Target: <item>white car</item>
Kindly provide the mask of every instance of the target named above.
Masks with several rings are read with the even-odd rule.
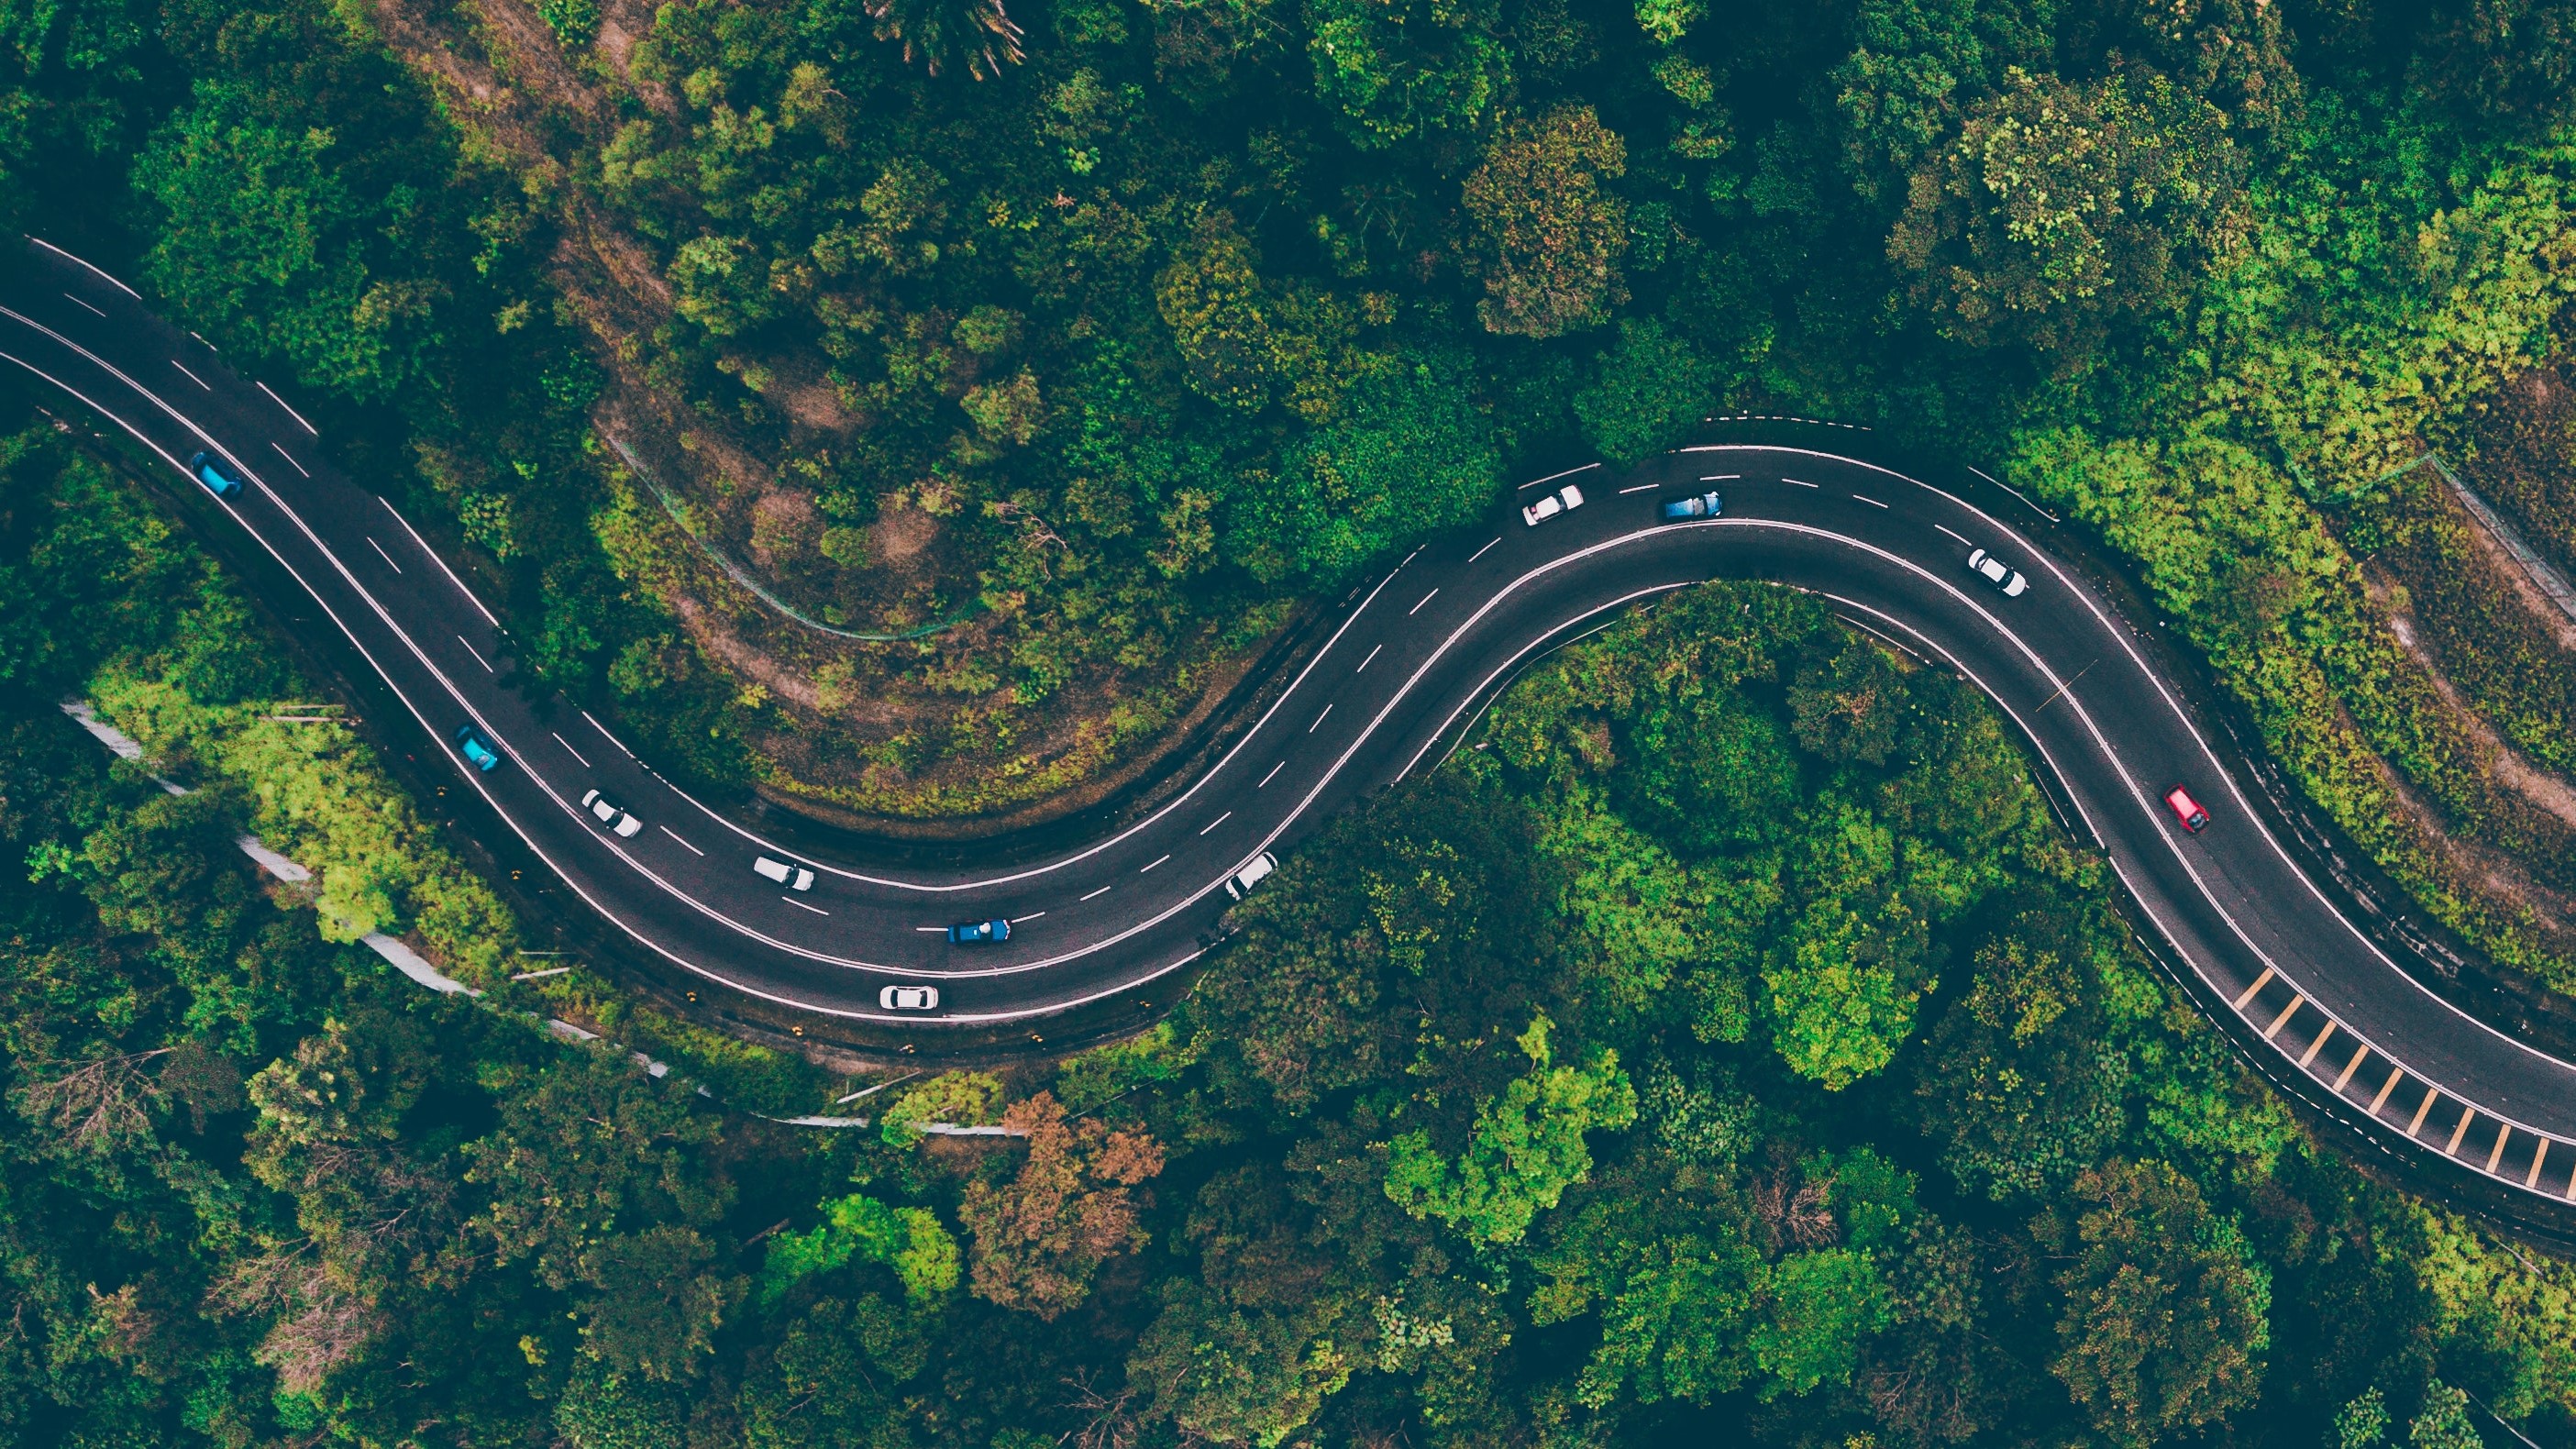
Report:
[[[613,833],[622,838],[635,836],[642,829],[640,820],[609,802],[595,787],[584,795],[582,803],[597,820],[604,824],[612,823]]]
[[[816,877],[811,869],[793,866],[788,863],[762,856],[755,859],[755,873],[799,892],[809,891]]]
[[[2021,573],[2008,567],[1983,548],[1977,548],[1968,556],[1968,565],[1971,570],[1998,587],[2006,597],[2018,597],[2028,589],[2028,581]]]
[[[1585,500],[1578,486],[1569,484],[1521,509],[1526,525],[1534,527],[1560,514],[1582,506]]]
[[[881,988],[879,997],[881,1009],[892,1011],[925,1011],[937,1009],[941,995],[935,987],[924,985],[890,985]]]
[[[1225,881],[1225,887],[1231,898],[1237,901],[1242,900],[1251,889],[1278,868],[1277,857],[1266,851],[1259,854]]]

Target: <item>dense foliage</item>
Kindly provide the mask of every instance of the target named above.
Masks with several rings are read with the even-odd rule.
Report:
[[[2295,624],[2228,673],[2317,794],[2355,829],[2380,812],[2352,762],[2376,753],[2456,813],[2466,793],[2417,739],[2354,587],[2312,551],[2313,502],[2403,461],[2412,430],[2547,346],[2569,256],[2562,210],[2572,26],[2554,0],[2138,5],[2116,0],[1800,0],[1716,16],[1697,2],[1130,0],[502,4],[479,19],[438,6],[85,2],[13,13],[0,197],[131,268],[194,326],[325,394],[357,463],[403,485],[501,583],[541,669],[626,715],[675,767],[897,815],[970,813],[1042,800],[1131,763],[1290,616],[1411,537],[1478,512],[1510,471],[1652,453],[1720,406],[1835,416],[2015,467],[2149,569],[2162,602],[2222,656],[2245,608]],[[2372,847],[2433,897],[2462,895],[2419,840],[2381,832]],[[2514,958],[2530,956],[2464,896],[2440,909]],[[2356,732],[2278,722],[2323,694],[2351,711]],[[727,581],[708,549],[760,576],[801,623]],[[2245,560],[2214,582],[2189,557]]]
[[[582,1010],[581,993],[538,1000],[472,956],[509,940],[506,914],[434,928],[444,898],[477,895],[338,728],[267,720],[298,685],[234,590],[130,489],[39,430],[7,445],[3,556],[32,605],[1,622],[0,849],[23,865],[0,892],[0,1266],[17,1309],[0,1329],[0,1430],[14,1443],[886,1446],[1471,1444],[2153,1442],[2202,1432],[2279,1445],[2474,1444],[2488,1408],[2548,1435],[2576,1425],[2576,1281],[2374,1182],[2305,1136],[2150,969],[2111,910],[2105,869],[2056,830],[1995,714],[1948,676],[1905,667],[1798,595],[1713,585],[1620,625],[1522,682],[1451,765],[1327,829],[1238,911],[1239,936],[1169,1024],[1046,1069],[890,1075],[865,1133],[775,1127],[691,1091],[814,1104],[823,1084],[701,1043],[633,1008],[609,1024],[680,1067],[658,1080],[620,1051],[564,1044],[520,1012]],[[340,939],[412,920],[496,990],[480,1004],[423,991]],[[172,797],[81,735],[48,701],[85,688],[199,789]],[[253,827],[324,867],[314,887],[264,885],[233,841]]]

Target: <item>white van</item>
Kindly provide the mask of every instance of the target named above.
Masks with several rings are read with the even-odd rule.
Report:
[[[788,863],[762,856],[755,859],[754,870],[762,876],[800,892],[809,891],[816,877],[811,869],[792,866]]]
[[[1259,854],[1225,881],[1225,887],[1231,898],[1237,901],[1242,900],[1251,889],[1279,867],[1276,856],[1266,851]]]

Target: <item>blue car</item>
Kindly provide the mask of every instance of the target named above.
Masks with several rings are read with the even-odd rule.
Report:
[[[947,939],[951,944],[968,945],[1003,942],[1009,938],[1012,928],[1007,920],[995,919],[979,922],[953,924],[947,930]]]
[[[458,726],[452,737],[460,751],[471,765],[481,772],[489,772],[501,764],[501,757],[485,736],[471,724]]]
[[[1719,493],[1713,490],[1702,494],[1665,502],[1661,508],[1661,516],[1666,522],[1719,517],[1722,512],[1722,501]]]
[[[244,486],[244,479],[222,459],[208,452],[200,451],[191,456],[187,464],[188,471],[218,498],[229,499],[240,493]]]

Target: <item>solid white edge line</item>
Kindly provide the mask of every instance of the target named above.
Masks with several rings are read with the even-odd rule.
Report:
[[[634,752],[626,747],[585,709],[580,711],[584,719],[591,724],[598,733],[610,743],[631,759],[638,759]]]
[[[2127,634],[2088,591],[2062,569],[2048,553],[1980,507],[1937,486],[1865,460],[1779,445],[1727,445],[1726,450],[1786,453],[1846,463],[1908,483],[1950,503],[2001,532],[2031,554],[2080,599],[2165,702],[2235,800],[2244,819],[2255,828],[2286,868],[2368,953],[2425,998],[2453,1016],[2547,1064],[2576,1074],[2576,1065],[2529,1045],[2464,1011],[2414,978],[2346,917],[2287,852],[2269,828],[2162,677],[2149,667]],[[1716,447],[1693,447],[1681,451],[1717,451]]]
[[[2087,608],[2130,656],[2133,663],[2142,674],[2155,687],[2162,698],[2165,699],[2169,709],[2172,709],[2186,730],[2200,747],[2204,757],[2239,804],[2240,808],[2244,811],[2244,816],[2254,827],[2262,837],[2271,847],[2292,875],[2308,888],[2309,893],[2375,957],[2410,985],[2420,992],[2429,1000],[2459,1017],[2473,1026],[2524,1051],[2538,1060],[2560,1068],[2561,1070],[2570,1070],[2569,1064],[2530,1046],[2493,1027],[2449,1003],[2395,965],[2397,964],[2356,928],[2324,894],[2323,891],[2299,868],[2252,807],[2250,800],[2246,796],[2231,772],[2227,771],[2215,754],[2214,750],[2180,706],[2163,679],[2145,665],[2133,645],[2113,626],[2101,606],[2087,594],[2084,590],[2075,586],[2074,581],[2043,551],[2038,550],[1983,510],[1932,485],[1905,476],[1896,472],[1855,458],[1841,458],[1838,455],[1824,455],[1813,450],[1769,447],[1763,445],[1733,445],[1743,451],[1776,451],[1829,459],[1896,477],[1936,494],[1993,525],[2006,531],[2031,550],[2059,579],[2085,600]],[[538,857],[548,863],[572,890],[605,917],[614,922],[633,936],[644,946],[703,977],[753,997],[816,1011],[818,1014],[857,1019],[869,1019],[869,1020],[908,1020],[900,1017],[889,1017],[877,1013],[867,1013],[867,1012],[857,1012],[848,1009],[814,1006],[732,981],[726,976],[681,957],[648,938],[607,908],[605,904],[592,898],[584,889],[559,867],[554,865],[554,862],[542,849],[536,846],[532,838],[529,838],[523,828],[522,830],[513,819],[511,822],[514,831],[524,838]],[[395,624],[385,612],[382,605],[363,589],[363,587],[358,584],[353,575],[348,574],[346,566],[341,564],[335,556],[326,548],[306,524],[272,492],[262,480],[260,480],[261,492],[274,506],[278,507],[290,519],[291,522],[295,523],[325,560],[342,574],[344,579],[378,615],[390,632],[394,633],[398,641],[411,650],[426,672],[438,683],[442,684],[461,707],[464,706],[470,714],[474,714],[452,682],[442,676],[420,651],[417,645]],[[87,350],[63,336],[24,316],[1,306],[0,313],[21,322],[32,329],[47,335],[90,361],[93,364],[109,374],[167,413],[237,465],[244,466],[247,473],[246,465],[241,465],[237,457],[235,457],[217,440],[195,424],[175,411],[169,404],[132,381],[129,377]],[[1132,988],[1134,985],[1142,984],[1143,981],[1150,981],[1191,962],[1204,952],[1193,952],[1170,965],[1140,978],[1139,980],[1066,1002],[1053,1003],[1042,1008],[996,1014],[985,1014],[980,1016],[954,1015],[944,1019],[970,1022],[971,1020],[1008,1020],[1055,1013],[1069,1009],[1116,994],[1117,991]],[[22,359],[0,351],[1,357],[44,379],[119,425],[153,452],[184,473],[184,466],[126,421],[123,417],[95,403],[91,398]],[[292,576],[298,580],[334,620],[340,626],[345,634],[348,634],[354,646],[358,647],[362,656],[368,657],[370,664],[376,664],[371,653],[364,646],[363,642],[357,639],[356,634],[339,618],[338,613],[330,608],[327,600],[323,600],[318,592],[313,589],[287,561],[256,529],[249,530]],[[1167,911],[1162,915],[1091,949],[1100,949],[1159,923],[1182,907],[1176,906],[1173,911]],[[2552,1134],[2536,1129],[2490,1109],[2484,1103],[2478,1103],[2481,1110],[2488,1110],[2490,1115],[2513,1125],[2524,1126],[2526,1131],[2532,1132],[2536,1136],[2548,1136]],[[421,714],[418,706],[408,696],[402,696],[406,707],[414,713],[415,717],[434,736],[438,733]],[[2212,908],[2220,914],[2222,919],[2228,920],[2232,929],[2244,939],[2241,927],[2236,926],[2232,918],[2214,897],[2209,897]],[[1287,819],[1293,822],[1323,789],[1322,783],[1314,790]],[[1357,747],[1356,741],[1351,750],[1346,750],[1341,760],[1337,760],[1333,770],[1327,772],[1326,781],[1332,777],[1332,775],[1337,774],[1339,770],[1347,761],[1353,752],[1354,753]],[[242,519],[240,513],[228,502],[218,500],[219,506],[223,506],[227,512],[232,513],[237,521],[242,522],[248,528],[247,520]],[[478,791],[486,795],[487,801],[491,800],[488,791],[477,776],[468,774],[469,783],[474,784]],[[2194,878],[2196,884],[2202,884],[2205,896],[2208,894],[2196,871],[2185,858],[2182,862],[2186,871]],[[1515,589],[1529,578],[1556,566],[1554,563],[1534,572],[1505,590],[1505,594]],[[1592,553],[1598,551],[1598,549],[1609,545],[1598,545],[1568,556],[1569,559],[1589,556]],[[2257,947],[2250,940],[2245,940],[2248,950],[2253,950],[2258,958],[2269,963],[2269,958]],[[1358,616],[1357,609],[1350,618],[1345,620],[1342,631],[1336,631],[1335,642]],[[1286,824],[1273,832],[1272,836],[1263,842],[1264,847],[1284,833]],[[1480,619],[1503,595],[1498,594],[1495,599],[1477,612]],[[1391,711],[1394,706],[1391,700],[1386,709],[1381,711],[1377,721],[1372,723],[1372,730],[1374,729],[1375,723],[1382,722],[1388,711]],[[2162,832],[2159,833],[2160,838],[2165,839],[2165,843],[2168,845],[2168,848],[2175,849],[2179,855],[2179,849],[2168,836],[2165,836]],[[1993,623],[1992,616],[1971,603],[1970,608]],[[1407,685],[1398,691],[1397,699],[1401,699],[1409,691],[1413,681],[1408,680]],[[2084,714],[2076,705],[2079,715],[2086,719],[2088,728],[2094,728],[2098,731],[2098,727],[2092,725],[2089,714]],[[496,740],[505,750],[511,750],[516,755],[506,739],[499,739],[496,734]],[[1823,530],[1812,530],[1812,529],[1802,531],[1812,532],[1821,536],[1839,538]],[[553,794],[551,787],[544,785],[541,777],[538,777],[538,782],[552,798]],[[1718,451],[1712,447],[1686,449],[1681,451]],[[1912,565],[1910,562],[1897,560],[1897,562],[1903,563],[1905,566],[1920,572],[1919,566]],[[2053,672],[2048,671],[2044,663],[2038,665],[2048,677],[2054,678]],[[475,714],[476,723],[489,730],[489,726]],[[1613,544],[1629,541],[1638,535],[1612,541]],[[2355,1032],[2362,1040],[2372,1040],[2367,1034]],[[1130,833],[1143,827],[1146,822],[1140,822],[1138,826],[1131,827]],[[1198,893],[1204,896],[1215,888],[1212,886]],[[1475,620],[1471,619],[1468,625],[1462,625],[1459,632],[1463,632],[1465,628],[1471,626]],[[2320,1004],[2320,1011],[2331,1016],[2333,1014]],[[2134,782],[2130,782],[2133,794],[2139,794]],[[2143,805],[2143,795],[2139,795],[2142,808],[2149,808],[2149,813],[2152,814],[2151,808]],[[2004,635],[2019,644],[2018,636]],[[1948,589],[1947,585],[1937,585],[1956,595],[1955,590]],[[1168,856],[1158,859],[1154,864],[1159,865],[1164,861]],[[1719,520],[1710,520],[1706,526],[1719,523]],[[1417,671],[1414,678],[1418,680],[1422,671]],[[1367,731],[1362,732],[1362,740],[1367,738]],[[378,671],[381,676],[384,672],[380,665]],[[1457,636],[1455,632],[1451,637],[1453,643]],[[499,809],[497,802],[492,802],[496,810]],[[1884,551],[1872,549],[1872,552],[1884,553]],[[1370,598],[1373,600],[1376,591],[1373,590]],[[386,675],[388,683],[391,683],[390,675]],[[1738,519],[1734,522],[1752,522]],[[1308,668],[1310,671],[1314,663],[1310,662]],[[389,511],[391,511],[391,504],[386,504]],[[1300,682],[1305,676],[1301,671]],[[1447,644],[1439,652],[1445,652]],[[1239,751],[1241,742],[1238,743],[1236,749]],[[257,480],[255,471],[251,476]],[[1366,607],[1366,603],[1361,606],[1362,611]],[[556,797],[559,804],[561,804],[560,797]],[[812,954],[807,952],[799,952],[799,954]],[[2126,778],[2125,768],[2123,768],[2124,778]],[[507,820],[507,812],[502,812]],[[1191,902],[1185,901],[1183,907]],[[1893,559],[1892,555],[1883,555]],[[396,690],[396,693],[401,694],[399,689]],[[1038,963],[1038,964],[1053,964],[1053,963]],[[1151,869],[1152,866],[1146,867],[1145,869]],[[1564,562],[1564,560],[1559,560],[1559,563]],[[974,974],[984,974],[984,973],[974,973]]]
[[[1576,474],[1604,467],[1599,461],[1556,473],[1518,485],[1515,491],[1521,491]]]
[[[377,495],[380,502],[404,529],[423,553],[433,560],[458,591],[466,597],[496,631],[502,630],[500,621],[479,599],[447,563],[382,495]]]
[[[318,438],[318,431],[298,412],[264,383],[255,381],[255,386],[265,394],[310,434]]]
[[[861,883],[934,895],[980,890],[1015,884],[1093,859],[1159,823],[1162,819],[1185,806],[1255,742],[1395,577],[1391,570],[1362,600],[1251,727],[1229,747],[1219,761],[1171,800],[1117,834],[1065,857],[1004,875],[956,882],[921,882],[882,877],[821,863],[814,865],[818,871]],[[759,849],[783,853],[784,848],[747,829],[665,780],[675,795],[701,812],[714,826],[730,832]]]
[[[29,236],[28,240],[86,269],[136,300],[141,301],[140,294],[122,281],[82,258],[40,238]]]
[[[55,340],[116,379],[245,470],[260,486],[262,495],[294,524],[437,685],[443,688],[470,720],[515,760],[544,793],[568,813],[578,813],[523,759],[505,736],[489,724],[376,601],[320,541],[310,528],[220,441],[119,370],[62,335],[1,305],[0,313]],[[491,794],[486,779],[450,758],[451,762],[530,850],[577,897],[645,949],[701,979],[752,998],[831,1018],[908,1023],[920,1018],[822,1004],[763,989],[678,953],[647,935],[581,884]],[[402,690],[360,637],[302,573],[229,502],[218,500],[327,614],[433,740],[442,736],[415,701]],[[1036,1007],[993,1013],[953,1013],[939,1020],[965,1023],[1030,1019],[1070,1010],[1146,984],[1199,959],[1203,948],[1143,975],[1086,996]],[[684,903],[735,928],[738,933],[791,954],[871,971],[920,973],[903,968],[832,958],[779,941],[729,920],[674,887],[607,840],[601,841],[609,850]],[[185,466],[120,415],[61,380],[14,355],[0,351],[0,358],[26,369],[113,422],[184,475]],[[1089,949],[1102,949],[1157,925],[1217,887],[1213,882],[1190,899]],[[1021,966],[940,974],[967,977],[1006,975],[1053,965],[1086,951]]]

